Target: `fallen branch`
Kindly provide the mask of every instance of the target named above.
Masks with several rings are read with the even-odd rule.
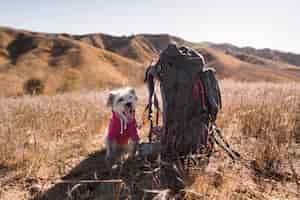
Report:
[[[123,180],[121,179],[113,179],[109,180],[59,180],[51,181],[52,183],[59,184],[81,184],[98,183],[123,183]]]
[[[187,189],[182,189],[184,190],[180,190],[183,192],[192,194],[200,198],[202,198],[206,197],[206,195],[199,193],[193,190]]]

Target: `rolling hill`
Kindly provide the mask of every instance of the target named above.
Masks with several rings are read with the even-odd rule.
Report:
[[[125,85],[138,85],[142,83],[144,71],[151,61],[156,59],[159,53],[170,43],[175,43],[194,47],[205,56],[208,65],[217,69],[217,75],[221,78],[225,78],[246,81],[300,81],[300,55],[267,49],[259,50],[249,47],[245,48],[241,48],[228,44],[219,44],[207,43],[203,45],[186,41],[183,39],[166,34],[150,35],[152,34],[142,34],[130,36],[122,36],[118,37],[100,33],[94,34],[79,35],[39,33],[35,32],[4,27],[0,27],[0,96],[16,96],[24,94],[24,83],[30,79],[39,79],[44,83],[45,87],[44,93],[49,95],[62,92],[85,89],[90,90],[90,89],[118,87]]]

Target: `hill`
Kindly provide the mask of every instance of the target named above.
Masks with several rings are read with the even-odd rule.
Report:
[[[119,55],[113,52],[103,49],[72,39],[65,35],[55,35],[16,30],[4,28],[0,29],[0,74],[1,80],[0,84],[1,90],[1,95],[17,95],[23,93],[23,85],[26,80],[33,78],[40,79],[44,82],[46,93],[51,94],[78,89],[91,89],[98,88],[119,86],[131,83],[134,84],[141,81],[130,75],[135,73],[139,77],[143,75],[143,70],[138,62]]]
[[[144,63],[153,60],[159,53],[161,51],[166,48],[169,43],[175,43],[180,44],[189,45],[189,42],[185,41],[182,39],[166,34],[155,35],[147,34],[143,34],[131,36],[127,37],[128,36],[117,37],[104,34],[87,34],[89,35],[76,36],[72,37],[75,39],[89,44],[97,48],[105,49],[105,50],[113,52],[125,57],[131,59]]]
[[[224,51],[228,54],[234,55],[249,54],[247,55],[255,56],[263,58],[281,62],[285,62],[293,65],[300,66],[300,54],[297,54],[289,52],[285,52],[277,50],[273,50],[268,48],[261,49],[257,49],[250,47],[238,47],[231,44],[225,44],[227,43],[220,44],[216,44],[210,43],[210,46]]]
[[[269,54],[262,50],[258,50],[251,48],[239,48],[232,45],[220,45],[209,43],[202,45],[186,41],[183,39],[166,34],[156,34],[158,35],[144,34],[118,37],[100,33],[94,34],[79,35],[39,33],[35,32],[4,27],[0,27],[0,96],[16,96],[25,94],[24,85],[29,79],[37,79],[41,80],[45,87],[44,94],[54,94],[62,92],[85,89],[89,90],[92,89],[118,87],[124,85],[138,85],[142,83],[144,71],[151,61],[157,59],[158,54],[170,43],[175,43],[194,47],[204,55],[207,61],[209,66],[216,68],[219,77],[237,80],[250,81],[300,81],[299,55],[270,50]]]
[[[204,55],[208,63],[208,66],[215,68],[219,77],[224,78],[242,81],[270,81],[274,82],[283,81],[290,81],[288,80],[299,81],[300,79],[300,67],[290,64],[286,62],[276,61],[260,57],[247,54],[230,54],[225,52],[220,49],[213,46],[202,48],[198,48],[197,50]]]

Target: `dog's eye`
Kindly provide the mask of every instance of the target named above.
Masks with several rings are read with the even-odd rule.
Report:
[[[121,98],[117,100],[119,101],[117,102],[120,102],[125,101],[123,100],[125,99]]]

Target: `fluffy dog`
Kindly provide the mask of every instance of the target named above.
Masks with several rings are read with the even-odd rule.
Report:
[[[106,158],[107,164],[109,168],[127,152],[131,157],[135,154],[137,143],[138,145],[139,139],[136,122],[135,115],[135,111],[137,100],[138,99],[134,89],[129,87],[122,89],[111,91],[108,98],[107,102],[107,106],[112,108],[112,117],[110,122],[106,139]]]

